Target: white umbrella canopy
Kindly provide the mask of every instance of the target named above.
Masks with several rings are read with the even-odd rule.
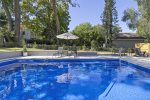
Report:
[[[55,36],[60,39],[78,39],[79,37],[70,33],[65,33]]]

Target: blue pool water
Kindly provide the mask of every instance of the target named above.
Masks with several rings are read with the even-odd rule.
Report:
[[[36,60],[31,59],[27,60],[14,60],[0,63],[0,100],[150,100],[150,69],[145,69],[139,66],[129,63],[115,59],[115,60],[111,59],[99,60],[60,60],[44,60],[40,59]]]

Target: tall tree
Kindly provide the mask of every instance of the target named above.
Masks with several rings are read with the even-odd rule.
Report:
[[[54,38],[56,41],[56,33],[58,32],[57,29],[58,29],[56,23],[56,18],[54,13],[53,6],[51,0],[37,0],[39,1],[33,0],[24,0],[22,4],[22,11],[23,23],[27,28],[31,29],[31,32],[38,35],[39,36],[44,39],[47,39],[51,41],[54,41]],[[64,32],[68,31],[69,28],[68,28],[70,20],[69,11],[68,12],[69,6],[70,5],[66,2],[62,2],[62,0],[57,0],[57,7],[56,5],[57,12],[56,12],[59,19],[58,19],[60,27],[60,31],[59,34]],[[64,17],[61,17],[62,16]]]
[[[20,15],[20,6],[19,1],[21,0],[16,0],[14,1],[15,11],[14,9],[15,13],[15,29],[16,39],[17,41],[16,42],[18,47],[20,44],[20,24],[21,20]]]
[[[60,34],[60,23],[58,15],[57,7],[57,3],[56,0],[51,0],[52,5],[55,18],[56,24],[56,31],[57,35]]]
[[[13,21],[10,10],[8,4],[9,6],[10,1],[6,0],[1,0],[2,4],[2,6],[4,9],[7,16],[7,18],[9,25],[9,31],[13,31]]]
[[[109,43],[109,46],[111,46],[112,42],[113,35],[116,33],[114,30],[117,25],[118,27],[117,21],[118,23],[118,19],[117,15],[118,17],[117,11],[115,6],[116,2],[115,0],[104,0],[105,2],[105,7],[103,12],[101,18],[103,25],[103,26],[105,30],[104,33],[105,31],[105,46],[107,47]]]
[[[145,37],[146,39],[147,37],[147,41],[150,42],[150,0],[134,0],[137,2],[138,6],[138,11],[137,11],[132,8],[128,9],[124,11],[124,14],[122,18],[122,21],[126,22],[129,28],[129,29],[136,30],[138,31],[136,32],[140,35]]]
[[[57,6],[57,1],[55,0],[51,0],[51,2],[54,14],[56,25],[56,35],[60,34],[60,23],[58,15]],[[57,38],[57,44],[59,44],[59,40]]]
[[[81,38],[77,39],[75,44],[79,46],[85,46],[90,47],[91,45],[91,41],[96,41],[99,46],[103,46],[102,45],[104,42],[103,28],[102,25],[98,25],[92,26],[91,23],[87,22],[81,24],[77,26],[76,26],[72,32],[74,34],[80,37]]]
[[[146,39],[147,37],[147,42],[149,42],[150,44],[150,0],[136,0],[137,2],[140,14],[141,15],[139,21],[137,28],[137,33],[140,34],[140,35],[145,37]]]
[[[6,25],[7,23],[6,15],[5,15],[4,11],[0,11],[0,27],[2,27]]]
[[[122,21],[126,22],[128,27],[132,30],[135,30],[137,27],[138,22],[139,18],[139,14],[137,10],[136,12],[136,10],[132,8],[128,8],[128,9],[124,11],[124,16],[122,17]]]

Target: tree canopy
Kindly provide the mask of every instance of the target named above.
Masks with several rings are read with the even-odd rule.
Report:
[[[13,31],[17,34],[13,36],[15,37],[19,37],[21,34],[19,33],[20,31],[19,27],[22,26],[26,28],[30,29],[32,34],[36,34],[37,37],[41,39],[46,39],[51,41],[55,41],[56,40],[55,36],[58,34],[65,32],[66,32],[70,29],[68,28],[70,20],[69,9],[69,5],[76,6],[76,3],[75,3],[70,0],[21,0],[23,1],[17,0],[1,0],[1,2],[0,2],[5,12],[9,27],[8,26],[8,31]],[[14,26],[15,24],[15,28]],[[22,22],[19,22],[20,21]]]
[[[136,32],[140,35],[145,37],[146,39],[147,37],[147,41],[150,42],[150,0],[134,0],[137,2],[138,6],[138,11],[134,10],[136,9],[131,8],[124,11],[124,16],[122,18],[123,21],[126,22],[129,28],[129,29],[136,30],[138,31]]]
[[[99,45],[97,46],[102,46],[102,45],[104,42],[104,37],[103,30],[104,30],[102,26],[98,24],[99,25],[92,26],[91,23],[87,22],[83,23],[75,27],[75,29],[71,32],[74,34],[80,37],[77,41],[76,39],[76,45],[81,46],[91,46],[91,42],[93,41],[97,41],[95,42]]]

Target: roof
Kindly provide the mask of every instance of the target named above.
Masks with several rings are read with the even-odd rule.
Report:
[[[144,37],[137,35],[139,34],[133,33],[120,33],[116,34],[116,39],[146,39]]]

